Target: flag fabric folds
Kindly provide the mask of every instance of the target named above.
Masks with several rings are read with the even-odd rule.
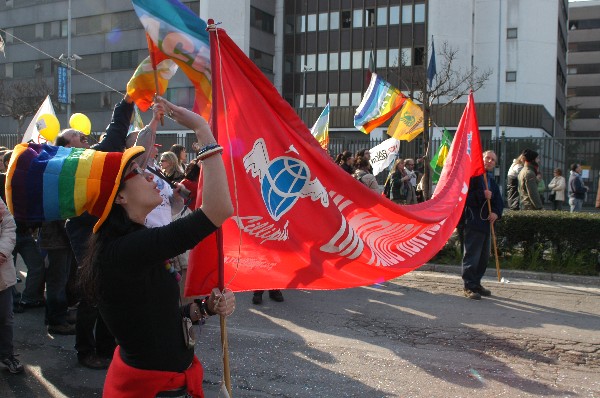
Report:
[[[415,104],[412,100],[406,99],[400,111],[396,115],[388,127],[387,134],[399,140],[410,141],[423,132],[424,128],[423,112],[420,107]]]
[[[30,142],[37,143],[45,143],[48,141],[43,137],[41,136],[37,127],[37,123],[38,119],[41,115],[48,114],[56,116],[49,94],[43,102],[38,110],[33,117],[24,134],[21,142],[24,143]]]
[[[442,137],[438,151],[435,156],[431,159],[430,165],[432,169],[432,181],[434,184],[438,182],[446,159],[449,151],[452,140],[452,136],[450,132],[444,128],[442,135]]]
[[[432,84],[434,78],[437,73],[436,65],[435,50],[433,38],[432,36],[432,42],[431,55],[428,67],[427,73],[428,83],[431,88]]]
[[[406,98],[402,93],[375,73],[372,73],[370,83],[361,103],[357,109],[354,118],[354,123],[355,127],[367,135],[375,128],[383,123],[391,117],[397,110],[401,108]]]
[[[206,24],[188,8],[176,0],[157,1],[153,0],[132,0],[134,9],[146,31],[149,38],[149,47],[155,46],[157,48],[149,48],[150,53],[159,52],[175,62],[192,82],[195,88],[195,94],[194,111],[208,119],[210,115],[211,99],[211,85],[210,52]]]
[[[222,226],[223,252],[223,279],[226,286],[235,291],[271,289],[340,289],[382,282],[409,272],[428,261],[444,245],[454,229],[462,212],[470,175],[467,134],[459,129],[434,199],[411,206],[399,206],[364,186],[331,161],[294,111],[257,67],[244,54],[222,30],[217,29],[218,45],[212,70],[215,87],[215,111],[212,122],[213,131],[218,131],[218,141],[224,148],[223,157],[235,212]],[[191,251],[185,289],[185,296],[206,294],[219,283],[219,254],[215,248],[218,234],[212,234]]]
[[[330,105],[328,102],[317,120],[313,126],[311,130],[311,134],[315,137],[323,149],[327,152],[329,140],[329,121]]]
[[[135,106],[134,104],[134,110],[131,121],[128,131],[127,135],[128,135],[135,131],[139,131],[143,129],[144,125],[139,109],[136,104]]]
[[[377,175],[390,166],[390,165],[397,156],[400,146],[400,142],[396,139],[392,137],[384,141],[378,145],[374,147],[369,150],[370,154],[370,163],[373,169],[373,175]]]
[[[141,111],[146,112],[152,104],[154,95],[157,91],[161,96],[165,93],[168,86],[168,82],[176,72],[178,68],[177,64],[170,59],[165,59],[159,62],[156,67],[158,84],[158,91],[155,87],[154,70],[150,57],[146,57],[136,69],[133,75],[127,85],[127,92]]]

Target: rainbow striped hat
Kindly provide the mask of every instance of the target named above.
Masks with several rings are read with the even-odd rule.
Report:
[[[6,182],[6,198],[9,209],[17,220],[33,222],[62,220],[80,215],[85,211],[99,218],[93,229],[95,233],[108,215],[121,180],[123,171],[129,161],[144,152],[144,147],[139,146],[128,149],[124,152],[102,152],[90,149],[58,147],[46,144],[18,144],[14,149],[8,168]]]

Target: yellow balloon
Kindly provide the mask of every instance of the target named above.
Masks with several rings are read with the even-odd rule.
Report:
[[[70,117],[69,124],[71,128],[78,130],[82,132],[86,135],[89,135],[91,132],[91,123],[88,117],[81,113],[75,113]]]
[[[42,137],[49,141],[54,141],[58,135],[60,130],[60,125],[58,120],[55,115],[51,114],[43,114],[39,116],[36,122],[36,127],[38,131]]]

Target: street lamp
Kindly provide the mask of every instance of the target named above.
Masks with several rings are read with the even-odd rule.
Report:
[[[68,1],[67,18],[67,54],[61,54],[58,60],[66,61],[67,67],[67,121],[69,121],[71,114],[72,91],[71,86],[71,78],[72,62],[77,60],[81,60],[82,58],[76,54],[72,54],[71,45],[71,25],[72,21],[71,12],[71,0]]]

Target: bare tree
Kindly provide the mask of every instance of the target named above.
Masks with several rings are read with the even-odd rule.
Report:
[[[3,81],[0,81],[0,117],[10,117],[18,121],[18,134],[22,134],[23,125],[27,117],[35,114],[47,95],[51,93],[50,87],[41,78],[34,81],[14,81],[7,84]]]
[[[443,98],[445,103],[442,107],[452,103],[464,96],[468,95],[471,90],[476,91],[481,88],[493,73],[492,69],[481,71],[474,65],[469,69],[457,67],[458,49],[452,47],[445,41],[441,47],[441,51],[436,51],[436,58],[438,62],[437,73],[430,87],[427,75],[427,61],[423,59],[423,66],[408,67],[402,59],[398,68],[399,85],[401,89],[410,91],[410,97],[416,99],[423,104],[424,126],[427,126],[423,136],[424,146],[426,150],[424,158],[424,168],[423,183],[424,195],[427,200],[431,195],[431,169],[429,165],[429,161],[432,155],[430,151],[430,113],[431,107],[435,100]]]

